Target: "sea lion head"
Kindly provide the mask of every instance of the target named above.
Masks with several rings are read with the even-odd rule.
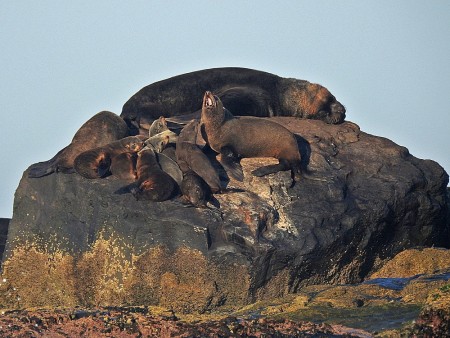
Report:
[[[134,136],[132,136],[122,139],[122,143],[125,148],[130,152],[136,153],[143,149],[145,145],[144,141],[138,137]]]
[[[203,102],[202,109],[207,109],[209,110],[216,109],[216,107],[218,107],[221,102],[219,98],[211,93],[210,91],[206,91],[203,98]]]
[[[149,128],[149,137],[151,137],[169,129],[167,126],[167,124],[166,120],[164,116],[160,116],[157,120],[153,121]]]
[[[225,118],[226,110],[223,105],[220,99],[209,91],[206,91],[204,95],[203,100],[200,125],[218,126],[222,123]]]
[[[338,124],[344,122],[346,109],[329,91],[328,89],[318,84],[311,83],[307,81],[294,79],[286,79],[283,83],[284,88],[281,99],[282,107],[288,112],[294,116],[311,119],[318,119],[330,124]]]
[[[311,84],[311,83],[306,86],[307,92],[307,105],[309,114],[308,118],[324,120],[326,123],[333,124],[338,124],[343,122],[345,118],[345,114],[346,110],[344,106],[328,91],[328,89],[318,84]]]

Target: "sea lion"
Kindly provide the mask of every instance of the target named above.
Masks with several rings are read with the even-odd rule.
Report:
[[[139,151],[144,147],[144,143],[142,137],[133,136],[129,136],[124,138],[100,147],[83,152],[76,157],[74,161],[74,168],[76,172],[86,178],[101,178],[107,176],[110,172],[110,167],[112,158],[123,153],[135,153]]]
[[[300,179],[301,169],[301,161],[298,145],[294,134],[280,124],[266,119],[254,117],[234,117],[226,110],[218,97],[208,91],[204,94],[201,118],[201,126],[203,135],[206,141],[213,150],[221,154],[221,163],[230,175],[241,182],[243,179],[242,169],[239,162],[241,158],[264,157],[273,157],[279,160],[278,164],[259,168],[251,172],[256,176],[262,176],[282,170],[290,169],[294,181]]]
[[[159,153],[163,151],[168,145],[170,143],[176,143],[178,138],[177,134],[169,130],[164,131],[150,137],[146,140],[145,139],[145,144],[153,147],[154,150]]]
[[[51,159],[47,161],[37,163],[32,165],[28,173],[28,177],[36,178],[48,175],[54,172],[58,172],[69,173],[74,172],[73,165],[75,158],[82,152],[101,146],[128,136],[128,129],[127,125],[121,117],[109,111],[103,111],[96,114],[81,126],[74,136],[71,143],[60,151]]]
[[[134,181],[137,179],[136,164],[137,158],[137,154],[133,152],[134,153],[125,152],[127,153],[122,153],[115,156],[111,158],[111,164],[109,170],[113,176],[123,180],[130,181]]]
[[[221,187],[219,175],[204,152],[196,145],[199,126],[199,120],[193,120],[184,127],[179,136],[175,152],[178,165],[183,173],[193,171],[205,181],[213,193],[217,193],[221,191]]]
[[[182,194],[182,199],[186,202],[191,204],[196,207],[203,208],[207,208],[207,203],[212,197],[212,193],[210,188],[202,178],[192,170],[188,170],[188,171],[184,173],[182,181],[180,185],[180,189]]]
[[[146,148],[138,153],[137,162],[137,171],[138,181],[128,187],[136,199],[140,200],[163,201],[169,199],[173,195],[177,188],[177,184],[172,178],[172,177],[162,170],[159,165],[154,150],[150,148]]]
[[[153,121],[149,129],[149,132],[148,135],[150,139],[153,136],[169,130],[167,123],[164,117],[165,116],[160,116],[157,120]]]
[[[139,129],[160,116],[171,117],[195,113],[199,116],[202,105],[201,98],[206,90],[216,93],[233,115],[241,115],[266,117],[277,116],[295,116],[300,118],[319,119],[331,124],[337,124],[343,122],[345,118],[345,108],[325,87],[303,80],[280,77],[276,75],[252,69],[228,67],[202,70],[180,75],[148,85],[137,92],[124,104],[121,114],[134,133],[139,133]]]

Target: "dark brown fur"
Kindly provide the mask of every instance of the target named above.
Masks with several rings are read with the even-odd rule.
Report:
[[[264,157],[273,157],[279,159],[279,164],[260,168],[252,173],[257,176],[262,176],[282,170],[291,169],[293,178],[299,179],[301,170],[300,154],[297,142],[295,137],[289,130],[277,123],[266,119],[251,117],[234,117],[230,114],[224,108],[220,99],[207,91],[204,96],[201,121],[205,139],[211,148],[215,151],[221,154],[221,162],[224,166],[235,179],[242,180],[243,176],[236,168],[241,158]]]
[[[51,159],[47,161],[37,163],[31,166],[28,175],[30,177],[41,177],[56,172],[68,173],[73,172],[74,161],[77,156],[83,152],[112,142],[123,138],[128,135],[128,128],[124,120],[114,113],[106,111],[102,111],[91,118],[81,126],[74,136],[71,143],[66,147],[60,151]]]
[[[207,207],[207,203],[212,197],[210,188],[202,178],[194,172],[190,170],[184,173],[183,179],[180,186],[180,189],[183,196],[182,197],[185,201],[191,204],[196,207],[205,208]]]
[[[202,106],[201,97],[208,90],[216,94],[231,113],[236,116],[246,115],[263,117],[282,116],[295,116],[300,118],[319,119],[332,124],[344,122],[345,116],[345,108],[325,87],[303,80],[291,78],[285,78],[269,73],[251,69],[228,67],[202,70],[180,75],[151,84],[143,88],[134,95],[124,104],[121,115],[136,133],[143,128],[148,130],[150,121],[154,121],[161,115],[168,117],[180,116],[199,112]]]
[[[126,153],[122,153],[111,158],[111,162],[110,169],[109,169],[112,175],[120,179],[128,181],[135,181],[137,178],[136,165],[137,157],[136,153]]]
[[[131,191],[137,200],[163,201],[169,199],[174,193],[177,187],[176,183],[171,176],[164,172],[160,167],[157,160],[155,152],[151,149],[147,148],[138,153],[137,166],[137,171],[138,181],[131,186]]]
[[[177,162],[182,172],[185,173],[193,171],[203,179],[214,193],[220,192],[221,188],[219,176],[208,158],[196,144],[197,131],[199,126],[199,121],[193,120],[183,128],[179,136],[176,148],[176,154]]]
[[[74,167],[76,172],[86,178],[99,178],[107,176],[110,172],[110,167],[112,158],[123,153],[135,153],[141,150],[144,145],[142,138],[134,136],[130,136],[97,148],[86,151],[77,156],[74,161]]]

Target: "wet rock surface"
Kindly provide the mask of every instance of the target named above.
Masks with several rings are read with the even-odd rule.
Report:
[[[89,180],[75,174],[54,174],[39,178],[28,178],[26,171],[16,192],[13,218],[10,224],[2,274],[14,292],[0,299],[3,305],[9,307],[50,306],[69,306],[170,305],[174,310],[184,313],[203,313],[222,306],[237,306],[298,291],[305,286],[313,284],[339,284],[360,282],[400,251],[417,246],[450,246],[446,189],[448,175],[436,162],[414,158],[406,149],[386,139],[361,132],[358,126],[348,121],[340,125],[328,125],[320,121],[285,118],[273,118],[297,134],[303,160],[310,173],[293,187],[289,172],[282,172],[264,177],[253,177],[250,173],[254,168],[271,163],[269,159],[249,159],[242,161],[245,177],[243,182],[226,180],[228,192],[215,195],[220,204],[218,209],[187,208],[176,200],[161,202],[136,201],[131,194],[117,194],[125,183],[113,177]]]
[[[79,337],[83,336],[94,337],[102,336],[111,337],[249,337],[369,337],[367,333],[361,330],[354,330],[339,325],[317,324],[309,322],[296,323],[288,320],[271,320],[267,319],[251,320],[234,317],[227,317],[219,320],[191,323],[179,320],[173,313],[168,312],[163,315],[156,315],[151,313],[148,308],[101,308],[93,310],[78,309],[74,311],[64,309],[52,311],[46,310],[20,311],[13,311],[5,313],[0,319],[0,334],[4,337],[36,337],[40,336],[63,337]]]

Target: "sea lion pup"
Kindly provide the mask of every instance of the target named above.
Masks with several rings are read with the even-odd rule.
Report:
[[[47,161],[34,164],[30,167],[28,177],[36,178],[48,175],[54,172],[58,172],[69,173],[74,172],[73,167],[74,160],[80,153],[109,143],[123,138],[128,136],[128,129],[127,125],[121,117],[109,111],[102,111],[92,117],[80,127],[74,136],[71,143],[60,151],[51,159]]]
[[[300,118],[319,119],[331,124],[335,124],[343,122],[345,118],[345,108],[325,87],[303,80],[280,77],[276,75],[252,69],[228,67],[202,70],[184,74],[150,84],[137,92],[123,106],[121,116],[135,133],[139,133],[140,128],[162,115],[166,117],[172,117],[200,112],[202,105],[201,97],[206,90],[216,93],[233,115],[245,115],[265,117],[278,116],[295,116]]]
[[[136,165],[137,157],[136,153],[130,153],[122,153],[113,157],[112,157],[110,166],[109,170],[112,175],[122,180],[131,181],[135,181],[137,178]]]
[[[262,176],[282,170],[290,169],[294,182],[300,178],[301,170],[300,152],[294,134],[278,123],[265,119],[253,117],[234,117],[224,108],[220,99],[208,91],[204,94],[201,120],[203,137],[213,150],[221,154],[221,163],[224,167],[236,180],[243,181],[242,169],[239,162],[241,158],[264,157],[273,157],[279,160],[278,164],[261,167],[251,172],[256,176]]]
[[[129,186],[129,189],[137,200],[164,201],[172,197],[177,188],[177,185],[170,175],[162,170],[159,165],[154,150],[150,148],[146,148],[138,153],[137,162],[137,172],[138,180]]]
[[[175,151],[177,162],[183,174],[192,171],[202,178],[207,184],[213,193],[217,193],[221,191],[221,187],[219,175],[204,152],[197,146],[197,137],[199,126],[199,120],[193,120],[186,125],[180,133]]]
[[[112,158],[123,153],[135,153],[139,151],[144,147],[144,143],[142,137],[133,136],[129,136],[122,139],[97,148],[86,151],[77,156],[74,161],[74,168],[76,172],[86,178],[92,179],[95,178],[101,178],[110,174],[110,167]]]
[[[180,189],[182,194],[182,200],[187,203],[189,203],[196,207],[201,208],[207,208],[209,200],[213,199],[212,193],[210,188],[202,178],[198,174],[191,170],[184,173],[182,181],[180,185]]]

